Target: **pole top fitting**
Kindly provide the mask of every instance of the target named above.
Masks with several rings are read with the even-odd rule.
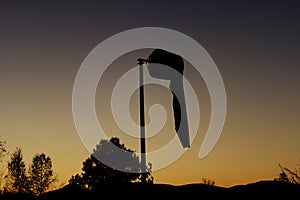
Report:
[[[147,59],[139,58],[137,60],[139,65],[141,65],[149,61]]]

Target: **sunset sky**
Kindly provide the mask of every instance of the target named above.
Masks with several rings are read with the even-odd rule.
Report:
[[[200,75],[195,73],[192,66],[187,64],[186,77],[190,81],[199,99],[201,119],[198,133],[191,146],[181,158],[168,167],[153,172],[154,182],[178,185],[199,182],[204,178],[214,180],[217,185],[227,187],[277,177],[280,172],[279,164],[293,169],[299,167],[300,148],[300,1],[295,0],[281,1],[205,1],[106,1],[0,1],[0,136],[7,141],[7,149],[12,153],[17,146],[22,148],[26,164],[30,162],[35,153],[44,153],[52,157],[54,170],[62,183],[66,184],[71,176],[81,172],[82,163],[89,155],[76,130],[72,113],[72,90],[77,71],[90,51],[108,37],[129,29],[141,27],[162,27],[179,31],[191,37],[204,47],[216,64],[223,78],[227,97],[227,113],[224,128],[218,142],[208,156],[203,159],[197,157],[209,121],[210,109],[209,96]],[[151,50],[147,49],[132,52],[122,56],[113,63],[99,84],[96,96],[96,106],[99,119],[105,119],[101,122],[112,136],[118,136],[127,147],[138,150],[138,140],[125,135],[113,124],[109,107],[109,94],[115,79],[127,69],[136,65],[136,57],[147,56]],[[159,142],[168,141],[172,135],[168,134],[160,134],[146,141],[149,151],[164,144]],[[169,98],[162,88],[153,91],[161,91],[158,95],[148,99],[148,102]],[[168,132],[171,121],[164,130]]]

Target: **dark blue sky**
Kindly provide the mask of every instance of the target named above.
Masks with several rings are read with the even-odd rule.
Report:
[[[299,2],[295,1],[186,1],[111,1],[104,2],[94,1],[1,1],[0,5],[1,49],[2,54],[15,54],[20,55],[24,48],[31,47],[33,51],[37,51],[43,56],[49,52],[53,54],[60,53],[67,57],[71,50],[74,57],[83,56],[94,46],[111,35],[132,28],[147,26],[153,26],[164,27],[180,31],[194,38],[211,53],[220,64],[225,61],[219,59],[235,59],[272,60],[282,58],[291,60],[289,67],[293,65],[293,60],[297,60],[297,51],[299,54]],[[267,62],[264,67],[272,67]],[[30,51],[25,51],[30,55]]]

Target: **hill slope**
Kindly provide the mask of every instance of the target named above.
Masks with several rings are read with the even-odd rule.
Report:
[[[121,185],[101,185],[98,190],[92,192],[75,185],[67,185],[62,188],[48,192],[38,197],[31,196],[27,194],[19,195],[21,194],[9,195],[0,195],[0,199],[3,200],[9,199],[10,200],[50,200],[65,199],[76,200],[74,199],[83,200],[92,199],[111,198],[115,199],[118,198],[135,200],[133,199],[149,199],[166,198],[171,197],[177,199],[184,199],[193,198],[202,199],[207,198],[220,199],[266,199],[272,199],[270,198],[278,199],[280,198],[285,199],[290,198],[297,199],[300,195],[300,184],[297,185],[285,182],[273,181],[261,181],[244,185],[238,185],[228,188],[197,183],[178,186],[163,184],[146,184],[136,183]]]
[[[168,196],[184,198],[196,197],[203,198],[207,197],[211,198],[215,197],[244,199],[252,198],[259,199],[260,197],[277,198],[283,197],[283,198],[300,196],[300,185],[296,185],[284,182],[272,181],[260,181],[255,183],[251,183],[246,185],[239,185],[228,188],[216,186],[212,186],[203,184],[189,184],[178,186],[163,184],[143,184],[137,183],[125,185],[103,185],[98,191],[92,192],[82,189],[76,186],[69,185],[57,190],[49,192],[43,195],[43,199],[48,199],[48,200],[65,198],[72,199],[87,199],[101,197],[123,198],[138,199],[144,198],[148,199]]]

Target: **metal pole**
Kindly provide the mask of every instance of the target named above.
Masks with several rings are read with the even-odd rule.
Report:
[[[146,183],[146,152],[145,133],[145,123],[144,104],[144,88],[143,81],[144,83],[143,70],[143,66],[144,62],[142,59],[138,59],[139,69],[139,83],[140,87],[139,88],[139,101],[140,107],[139,111],[140,117],[140,138],[141,164],[141,173],[142,171],[141,177],[141,181],[142,183]]]

